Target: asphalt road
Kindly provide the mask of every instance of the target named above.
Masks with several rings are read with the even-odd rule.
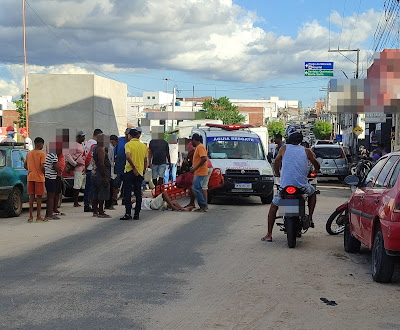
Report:
[[[26,224],[26,213],[15,219],[0,219],[0,329],[265,329],[288,328],[295,329],[400,328],[397,302],[400,289],[400,278],[397,271],[393,283],[388,285],[373,283],[370,274],[370,252],[364,248],[360,254],[350,255],[343,252],[343,236],[329,236],[325,231],[325,223],[330,213],[348,197],[351,192],[335,182],[321,184],[315,219],[316,228],[303,235],[295,249],[287,249],[285,236],[275,228],[273,243],[264,243],[259,240],[265,235],[268,206],[262,205],[258,198],[217,198],[208,213],[157,211],[142,211],[140,221],[120,221],[116,218],[123,214],[123,208],[108,212],[116,217],[112,219],[98,219],[73,208],[70,203],[64,204],[63,211],[68,215],[61,220],[40,224]],[[336,301],[336,306],[328,306],[320,298]]]

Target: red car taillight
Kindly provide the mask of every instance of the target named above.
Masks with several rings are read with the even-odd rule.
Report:
[[[313,172],[310,174],[310,178],[314,178],[318,175],[317,174]]]
[[[294,187],[290,187],[292,186],[286,188],[286,192],[291,195],[295,193],[296,192],[296,188]]]

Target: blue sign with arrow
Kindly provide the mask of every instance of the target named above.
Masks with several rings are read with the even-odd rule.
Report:
[[[333,70],[334,64],[334,62],[305,62],[305,70]]]

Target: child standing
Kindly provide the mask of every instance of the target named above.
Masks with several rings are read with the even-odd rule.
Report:
[[[36,222],[47,222],[41,216],[41,207],[42,197],[44,193],[45,187],[45,175],[44,177],[45,169],[44,165],[45,163],[45,155],[42,151],[44,144],[44,140],[38,136],[34,141],[35,149],[31,151],[29,151],[25,159],[24,168],[28,170],[27,191],[30,196],[29,203],[30,216],[28,222],[33,222],[33,205],[36,194],[37,202],[37,218]]]

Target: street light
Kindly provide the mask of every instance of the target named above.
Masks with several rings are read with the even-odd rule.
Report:
[[[170,78],[164,78],[162,79],[166,81],[166,92],[168,95],[168,81],[172,79]]]

